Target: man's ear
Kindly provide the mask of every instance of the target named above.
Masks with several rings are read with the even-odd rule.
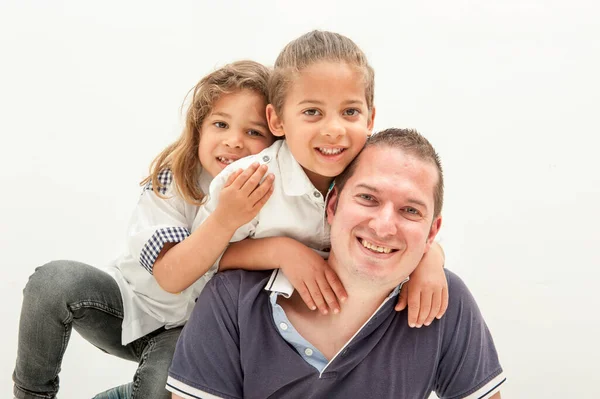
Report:
[[[327,220],[330,225],[332,224],[333,218],[335,214],[338,202],[338,189],[335,185],[329,194],[327,206],[326,205]]]
[[[282,118],[278,116],[273,105],[269,103],[266,108],[266,116],[268,125],[270,129],[274,136],[280,137],[284,137],[283,123]]]
[[[367,123],[367,126],[369,133],[368,135],[371,136],[374,126],[374,122],[376,111],[375,107],[373,106],[372,110],[370,111]]]
[[[426,242],[425,252],[427,252],[431,246],[433,242],[441,227],[442,221],[442,217],[443,216],[439,215],[437,217],[432,223]]]

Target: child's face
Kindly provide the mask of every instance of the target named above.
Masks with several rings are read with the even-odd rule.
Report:
[[[211,112],[204,120],[201,127],[200,139],[198,153],[202,167],[214,177],[229,164],[238,159],[258,153],[272,144],[275,139],[268,128],[265,113],[266,103],[264,97],[253,91],[247,89],[228,94],[222,95],[215,103]]]
[[[294,77],[288,88],[281,115],[277,115],[270,104],[267,109],[269,125],[276,136],[284,136],[292,153],[316,188],[323,192],[327,189],[332,179],[341,173],[362,148],[373,127],[374,111],[369,115],[365,92],[364,75],[358,70],[344,63],[334,62],[319,62],[304,68]]]

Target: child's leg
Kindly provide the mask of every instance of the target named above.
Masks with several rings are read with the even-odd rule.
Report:
[[[23,292],[24,297],[21,312],[17,358],[13,379],[15,383],[14,394],[19,399],[38,398],[54,398],[59,388],[59,373],[63,356],[73,327],[86,339],[96,346],[109,353],[131,360],[138,360],[131,348],[121,346],[121,327],[123,312],[121,293],[114,279],[106,273],[96,268],[81,263],[69,261],[55,261],[37,269],[30,278]]]
[[[173,355],[175,349],[176,343],[182,328],[166,330],[162,328],[138,340],[131,344],[141,349],[139,356],[139,366],[134,377],[134,382],[117,386],[96,395],[93,399],[114,399],[137,398],[145,398],[149,397],[170,399],[171,395],[165,388],[168,371]]]
[[[182,327],[166,330],[162,328],[139,340],[147,340],[140,356],[139,365],[134,377],[132,399],[142,399],[147,398],[170,399],[172,394],[165,389],[168,372],[174,353],[176,344],[181,331]]]

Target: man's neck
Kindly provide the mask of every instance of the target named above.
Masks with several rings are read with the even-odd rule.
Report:
[[[296,291],[289,299],[280,297],[278,302],[282,307],[291,323],[300,334],[324,354],[323,355],[330,361],[360,329],[370,318],[381,305],[390,292],[374,295],[373,291],[342,281],[348,293],[348,299],[341,304],[341,310],[337,315],[330,311],[327,315],[323,315],[319,311],[310,311]]]

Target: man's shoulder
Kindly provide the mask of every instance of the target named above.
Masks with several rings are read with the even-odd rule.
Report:
[[[271,270],[265,271],[251,271],[239,269],[233,269],[219,272],[212,278],[208,285],[215,289],[219,290],[223,286],[232,294],[236,295],[238,297],[244,297],[251,293],[256,295],[261,292],[266,285],[272,272]]]
[[[449,296],[461,296],[467,295],[471,296],[470,292],[468,288],[462,279],[456,274],[445,267],[444,271],[448,282]]]
[[[450,330],[462,323],[469,323],[475,319],[482,320],[482,316],[474,297],[465,283],[457,274],[445,268],[445,271],[448,283],[449,303],[447,312],[441,320],[454,325]]]

